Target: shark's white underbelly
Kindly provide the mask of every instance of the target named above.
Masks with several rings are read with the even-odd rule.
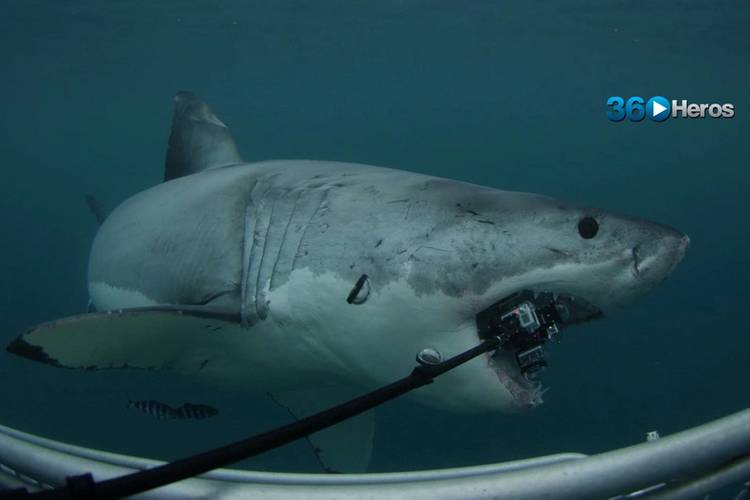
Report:
[[[391,282],[380,287],[376,279],[370,281],[371,291],[363,304],[349,304],[346,299],[353,285],[332,273],[315,275],[308,268],[293,271],[287,283],[269,292],[269,316],[247,328],[236,325],[236,333],[225,342],[213,345],[210,353],[199,347],[186,349],[176,366],[190,368],[203,364],[198,358],[211,358],[199,374],[227,384],[259,391],[274,391],[346,384],[364,390],[372,389],[407,375],[415,365],[416,352],[426,347],[435,348],[446,358],[473,347],[478,342],[473,316],[456,328],[456,318],[449,315],[455,309],[454,298],[438,293],[418,297],[405,280]],[[511,398],[499,382],[486,357],[480,357],[442,377],[433,384],[413,393],[422,402],[463,411],[477,411],[509,407]],[[94,304],[101,310],[151,306],[157,304],[142,292],[122,289],[99,282],[89,284]]]

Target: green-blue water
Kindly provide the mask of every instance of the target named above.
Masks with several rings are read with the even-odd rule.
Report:
[[[130,2],[5,0],[0,17],[0,129],[2,260],[0,343],[4,345],[26,326],[86,310],[86,257],[97,227],[82,198],[93,192],[108,208],[160,180],[174,92],[188,88],[204,98],[234,133],[245,159],[302,158],[348,161],[400,168],[513,190],[532,191],[671,224],[691,236],[691,249],[673,276],[649,296],[603,321],[564,332],[564,342],[553,348],[543,381],[551,388],[541,409],[516,415],[456,416],[397,401],[381,409],[372,471],[476,464],[561,451],[594,452],[641,441],[648,430],[671,433],[749,406],[750,331],[747,326],[748,286],[750,86],[750,4],[738,1],[621,2],[278,1]],[[256,413],[257,397],[213,389],[171,376],[153,381],[147,373],[76,373],[0,355],[0,424],[93,447],[158,458],[173,458],[287,422],[284,410]],[[736,118],[613,124],[606,119],[605,100],[612,95],[660,95],[700,102],[734,103]],[[224,410],[214,420],[202,422],[160,422],[125,409],[128,397],[209,403]],[[303,442],[250,461],[248,466],[278,470],[318,470],[314,458]]]

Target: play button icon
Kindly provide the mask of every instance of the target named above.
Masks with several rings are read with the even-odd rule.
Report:
[[[652,120],[658,122],[664,121],[669,117],[671,105],[667,99],[661,96],[655,96],[647,101],[646,108],[648,117]]]

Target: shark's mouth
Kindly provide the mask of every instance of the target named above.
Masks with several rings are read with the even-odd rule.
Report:
[[[515,353],[507,350],[499,349],[489,357],[490,367],[494,370],[499,380],[512,397],[514,403],[519,407],[528,408],[534,407],[542,404],[543,400],[542,396],[546,390],[539,381],[533,379],[527,374],[522,374],[517,362]]]
[[[543,402],[542,396],[545,390],[537,378],[539,369],[547,365],[543,358],[542,345],[549,340],[557,340],[559,330],[565,327],[590,321],[602,317],[602,311],[592,304],[578,297],[542,292],[532,292],[524,291],[504,299],[477,315],[477,322],[480,337],[499,334],[505,339],[501,347],[489,355],[488,364],[495,372],[500,382],[510,395],[517,406],[526,408],[538,406]],[[526,328],[519,328],[524,322],[523,315],[530,310],[538,321],[528,323]],[[528,307],[519,313],[519,309],[523,309],[523,303]]]

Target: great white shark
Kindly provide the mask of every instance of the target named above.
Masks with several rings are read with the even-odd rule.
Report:
[[[501,299],[521,290],[553,293],[568,300],[573,321],[596,319],[642,295],[663,281],[682,259],[690,239],[672,227],[530,193],[512,192],[407,171],[348,163],[301,160],[243,162],[227,127],[193,93],[177,94],[166,163],[165,182],[137,194],[120,205],[101,224],[91,249],[87,284],[95,311],[33,327],[7,346],[10,352],[57,366],[72,368],[168,368],[257,391],[311,391],[310,401],[327,386],[376,387],[408,373],[418,351],[428,346],[449,357],[477,345],[476,314]],[[509,354],[500,351],[475,359],[412,395],[428,405],[459,411],[509,410],[541,404],[541,385],[523,376]]]

